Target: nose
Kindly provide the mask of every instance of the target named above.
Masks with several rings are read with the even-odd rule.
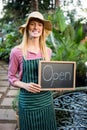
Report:
[[[35,24],[34,28],[37,29],[38,28],[38,24]]]

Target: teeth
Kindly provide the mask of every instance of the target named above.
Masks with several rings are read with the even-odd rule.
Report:
[[[35,32],[39,32],[37,31],[32,31]]]
[[[35,31],[36,32],[32,32],[36,34],[39,32]]]

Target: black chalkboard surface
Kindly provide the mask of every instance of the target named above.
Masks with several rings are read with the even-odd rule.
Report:
[[[75,89],[75,83],[76,67],[76,62],[62,61],[48,61],[50,62],[44,61],[40,61],[39,64],[39,69],[38,78],[38,82],[41,86],[43,90],[70,90]]]

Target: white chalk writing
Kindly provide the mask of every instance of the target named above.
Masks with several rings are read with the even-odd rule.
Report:
[[[71,79],[71,72],[65,71],[62,72],[62,71],[57,72],[57,69],[55,73],[54,70],[52,66],[50,65],[45,65],[43,69],[43,71],[42,76],[44,81],[52,83],[49,85],[53,86],[53,84],[56,80],[63,81],[70,81]]]

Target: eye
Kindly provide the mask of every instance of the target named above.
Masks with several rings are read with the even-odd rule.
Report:
[[[30,22],[30,25],[34,25],[34,22]]]
[[[43,26],[43,24],[42,23],[38,23],[39,26]]]

